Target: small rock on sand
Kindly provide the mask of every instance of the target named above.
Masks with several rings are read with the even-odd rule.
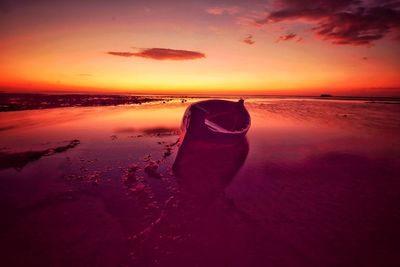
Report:
[[[157,171],[159,166],[155,161],[149,161],[149,163],[145,166],[144,170],[150,178],[151,177],[156,178],[160,178],[161,176],[161,174]]]

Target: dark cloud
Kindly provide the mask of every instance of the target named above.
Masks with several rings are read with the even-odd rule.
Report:
[[[132,56],[158,60],[189,60],[205,58],[205,54],[196,51],[180,50],[171,49],[163,48],[149,48],[147,49],[143,49],[140,51],[135,53],[131,52],[107,52],[108,54],[116,56],[128,57],[132,57]]]
[[[187,60],[205,58],[205,54],[199,52],[193,51],[184,50],[180,50],[161,48],[151,48],[149,49],[145,49],[140,52],[136,53],[134,53],[134,56],[142,57],[147,58],[159,60]]]
[[[289,19],[307,18],[308,19],[318,19],[323,18],[343,9],[361,3],[357,0],[293,0],[278,0],[278,4],[281,8],[277,10],[270,13],[265,22],[270,21],[276,22]]]
[[[395,10],[382,7],[375,7],[368,9],[361,9],[355,12],[341,12],[330,16],[323,20],[313,29],[316,33],[318,35],[323,38],[331,41],[336,44],[370,45],[374,41],[381,39],[392,30],[399,31],[400,27],[400,12]]]
[[[335,44],[352,45],[370,45],[375,41],[381,39],[391,32],[398,34],[400,33],[400,1],[383,0],[379,1],[375,0],[327,0],[323,1],[301,0],[279,0],[277,5],[278,9],[270,12],[266,18],[256,21],[258,24],[277,23],[284,21],[294,20],[298,19],[305,20],[315,25],[312,29],[319,37]]]
[[[111,52],[107,52],[107,54],[114,55],[114,56],[129,57],[135,56],[135,53],[129,52],[115,52],[109,51]]]
[[[293,40],[297,35],[293,33],[290,33],[279,37],[277,41],[286,41]]]
[[[253,38],[253,35],[250,35],[246,36],[243,40],[243,42],[249,45],[253,45],[255,42]]]
[[[278,40],[277,38],[276,42],[285,41],[289,41],[302,42],[303,40],[303,38],[294,33],[289,33],[278,37]]]

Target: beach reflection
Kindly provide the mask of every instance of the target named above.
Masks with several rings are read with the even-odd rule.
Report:
[[[139,105],[108,107],[82,107],[0,113],[0,153],[5,162],[1,165],[0,210],[3,219],[0,228],[3,265],[72,266],[339,266],[394,266],[400,262],[396,248],[400,233],[397,226],[400,222],[400,183],[398,177],[400,162],[400,105],[361,101],[261,98],[245,100],[253,123],[246,138],[230,144],[190,140],[178,142],[181,119],[188,104],[196,98],[182,104],[180,99],[166,103],[157,102]]]
[[[247,140],[244,136],[243,138],[226,143],[219,143],[214,141],[200,140],[185,138],[180,147],[173,165],[173,170],[181,191],[186,198],[193,199],[204,204],[209,202],[219,195],[223,194],[225,189],[230,183],[243,165],[247,157],[249,149]]]

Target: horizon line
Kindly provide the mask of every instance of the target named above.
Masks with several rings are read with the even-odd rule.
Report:
[[[326,93],[312,95],[310,94],[214,94],[192,93],[188,94],[168,93],[141,93],[119,92],[92,92],[94,91],[87,92],[65,91],[61,91],[53,92],[55,91],[27,92],[8,92],[0,90],[0,94],[6,94],[29,95],[94,95],[104,95],[113,96],[120,95],[143,96],[170,97],[195,97],[204,98],[208,97],[212,98],[217,97],[242,97],[246,98],[255,97],[290,97],[313,98],[317,98],[329,100],[330,99],[361,99],[365,98],[396,99],[400,99],[400,95],[385,96],[369,95],[342,95],[324,94]]]

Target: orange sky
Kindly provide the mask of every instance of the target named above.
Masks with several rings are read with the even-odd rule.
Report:
[[[305,0],[301,4],[301,16],[286,12],[300,9],[290,0],[264,1],[111,1],[86,1],[82,4],[77,1],[39,1],[5,1],[0,8],[0,87],[7,91],[75,91],[148,93],[209,94],[268,94],[275,93],[306,94],[319,93],[394,95],[400,95],[400,54],[399,41],[394,40],[398,35],[399,25],[374,13],[375,4],[365,0],[364,5],[368,13],[362,14],[354,13],[343,25],[335,26],[327,35],[326,28],[345,12],[354,8],[350,5],[338,6],[327,0],[321,8]],[[380,24],[365,22],[364,16],[373,16]],[[322,11],[321,15],[312,13],[315,7]]]

